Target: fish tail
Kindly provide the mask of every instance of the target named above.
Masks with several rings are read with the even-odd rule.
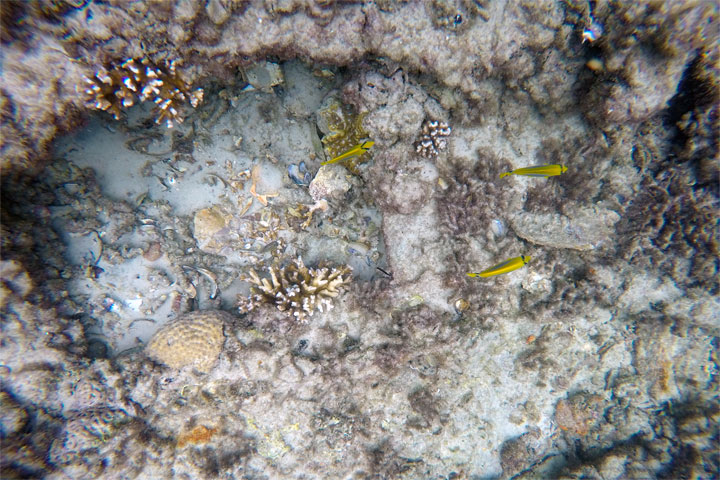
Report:
[[[505,178],[503,177],[507,176],[511,174],[511,172],[505,172],[500,174],[500,178]]]
[[[472,277],[476,277],[479,275],[476,273],[467,273],[467,276]]]

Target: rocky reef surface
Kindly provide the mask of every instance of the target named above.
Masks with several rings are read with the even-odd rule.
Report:
[[[63,1],[1,2],[0,151],[2,158],[0,281],[0,469],[2,478],[700,478],[717,477],[720,418],[718,372],[719,298],[718,7],[712,2],[441,1],[363,2],[176,0],[165,2]],[[466,276],[519,254],[532,259],[520,270],[487,279]],[[499,174],[542,163],[567,165],[567,173],[547,179]],[[371,139],[366,153],[333,162],[334,156]]]

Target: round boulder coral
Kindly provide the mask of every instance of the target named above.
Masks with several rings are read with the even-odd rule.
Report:
[[[218,311],[199,311],[185,314],[170,322],[156,332],[146,346],[146,352],[151,358],[172,368],[178,369],[191,365],[203,372],[209,372],[222,350],[224,342],[224,323],[232,320],[232,316],[226,312]]]

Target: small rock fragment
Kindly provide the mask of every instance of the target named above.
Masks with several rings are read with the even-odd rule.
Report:
[[[223,5],[222,0],[208,0],[206,7],[206,12],[208,16],[213,23],[218,26],[223,24],[229,19],[230,13]]]
[[[226,243],[216,237],[225,228],[230,219],[230,215],[222,208],[216,205],[212,207],[200,210],[195,213],[194,220],[194,236],[200,249],[214,253],[218,253],[219,249]]]
[[[16,296],[21,299],[25,298],[33,289],[33,284],[29,275],[24,269],[21,264],[14,260],[4,260],[0,262],[0,309],[5,308],[12,297]]]
[[[284,82],[284,76],[281,68],[279,64],[270,62],[261,62],[244,71],[245,76],[247,81],[251,86],[250,90],[255,89],[267,92],[272,92],[272,87],[283,84]]]
[[[528,468],[533,459],[536,454],[536,447],[540,434],[539,429],[532,429],[532,430],[518,437],[505,441],[500,450],[500,461],[504,477],[509,478]]]
[[[596,395],[592,395],[579,393],[567,399],[562,399],[557,403],[555,413],[555,421],[559,428],[574,435],[582,436],[587,435],[590,430],[598,421],[602,410],[600,397]]]
[[[161,257],[163,253],[161,243],[155,242],[150,245],[144,253],[143,256],[145,259],[152,262],[157,260]]]
[[[351,186],[350,182],[346,179],[347,170],[340,165],[331,164],[322,166],[309,186],[309,193],[316,202],[322,199],[340,199],[350,190]]]
[[[21,430],[26,424],[29,418],[28,414],[24,407],[14,398],[6,392],[0,390],[0,438],[6,438]]]

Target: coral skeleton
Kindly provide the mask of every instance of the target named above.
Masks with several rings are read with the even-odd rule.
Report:
[[[451,134],[451,128],[446,122],[431,120],[426,120],[423,125],[422,134],[416,145],[416,152],[426,158],[434,157],[438,155],[440,151],[444,150],[447,145],[446,138]]]
[[[264,248],[258,245],[266,246],[276,241],[282,243],[283,239],[278,236],[284,228],[281,224],[281,218],[276,212],[269,208],[265,208],[243,219],[237,231],[242,235],[245,249]]]
[[[158,114],[156,123],[166,122],[168,128],[173,128],[173,122],[182,123],[183,119],[180,113],[181,105],[188,101],[194,108],[203,100],[203,89],[199,88],[191,92],[190,86],[177,75],[174,61],[166,62],[165,68],[155,65],[146,58],[141,60],[128,59],[119,65],[99,69],[92,78],[84,77],[87,84],[85,91],[88,97],[87,106],[110,113],[116,120],[120,118],[122,109],[130,107],[138,100],[142,102],[150,100],[157,104]]]
[[[251,269],[246,280],[255,285],[249,298],[241,299],[239,303],[239,309],[242,314],[251,311],[260,304],[266,304],[275,305],[278,310],[292,314],[299,322],[307,322],[317,308],[321,312],[332,309],[332,298],[336,297],[350,282],[351,276],[351,267],[347,266],[332,268],[319,268],[315,269],[306,267],[301,257],[298,258],[286,266],[281,268],[273,266],[269,268],[270,278],[260,278],[256,272]]]

